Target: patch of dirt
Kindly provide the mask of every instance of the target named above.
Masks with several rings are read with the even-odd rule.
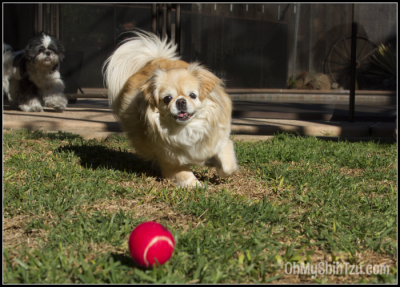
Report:
[[[208,188],[206,191],[207,194],[217,193],[224,189],[232,194],[243,196],[248,199],[261,200],[265,197],[272,199],[274,199],[279,196],[280,191],[287,189],[292,189],[292,187],[284,184],[277,186],[273,184],[269,184],[261,179],[255,172],[242,168],[227,179],[221,179],[214,168],[207,168],[195,167],[192,170],[197,179],[204,184],[208,180]],[[143,173],[141,178],[134,181],[116,182],[109,180],[107,184],[120,186],[124,188],[133,187],[138,190],[163,189],[173,190],[177,188],[170,180],[159,177],[146,177]]]
[[[28,215],[22,215],[20,216],[16,216],[12,218],[3,218],[3,249],[7,247],[9,248],[9,252],[11,257],[16,256],[16,252],[12,250],[12,248],[19,249],[23,247],[35,248],[39,248],[38,240],[46,237],[47,232],[42,229],[32,229],[28,234],[25,230],[25,225],[24,221],[27,221],[32,216]],[[3,254],[3,267],[5,263],[4,252]]]
[[[139,205],[139,199],[130,200],[124,199],[119,199],[107,201],[101,203],[88,206],[82,206],[82,209],[90,214],[91,210],[106,211],[112,213],[117,213],[120,209],[126,212],[133,211],[133,218],[147,218],[146,220],[150,221],[165,222],[169,226],[176,228],[185,228],[189,226],[189,224],[199,222],[195,216],[191,215],[182,214],[173,210],[166,202],[153,202],[154,196],[149,195],[140,199],[142,201]]]
[[[247,167],[240,167],[240,170],[235,173],[227,179],[221,179],[218,175],[215,168],[211,168],[201,171],[194,171],[195,176],[202,182],[208,179],[209,185],[208,192],[212,193],[224,189],[234,194],[244,196],[248,199],[252,199],[257,200],[265,197],[272,198],[276,198],[279,194],[280,191],[287,189],[292,189],[292,187],[285,184],[280,185],[273,182],[267,182],[261,179],[261,176],[256,172],[246,168]],[[276,161],[268,162],[269,165],[282,165],[283,163]]]
[[[267,185],[264,181],[263,182],[260,178],[255,172],[247,170],[244,168],[242,168],[231,176],[225,179],[221,179],[214,168],[210,168],[201,172],[195,171],[194,173],[197,178],[202,182],[207,181],[209,182],[207,193],[216,193],[223,189],[230,192],[232,194],[236,194],[242,196],[244,196],[249,199],[253,199],[257,200],[262,199],[265,197],[273,197],[277,194],[273,194],[272,187]]]
[[[340,173],[343,175],[354,177],[359,177],[364,175],[364,169],[350,169],[345,167],[341,167],[340,169]]]

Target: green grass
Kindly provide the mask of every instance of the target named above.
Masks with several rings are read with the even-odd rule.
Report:
[[[287,134],[278,134],[269,141],[235,142],[235,148],[241,168],[239,179],[243,178],[259,184],[258,197],[253,196],[251,188],[234,177],[218,184],[206,176],[207,168],[194,168],[197,174],[204,175],[208,189],[191,190],[176,188],[162,182],[158,168],[150,163],[141,161],[133,152],[124,136],[114,136],[104,140],[84,140],[76,135],[60,132],[56,134],[22,130],[3,133],[3,139],[3,222],[4,226],[3,279],[5,283],[267,283],[289,283],[294,277],[297,282],[334,283],[356,282],[397,283],[397,145],[372,142],[357,143],[324,141],[313,137],[299,137]],[[168,227],[176,239],[174,256],[162,267],[145,270],[134,266],[127,247],[127,238],[136,225],[147,220],[156,220]],[[324,260],[358,265],[386,263],[391,266],[389,275],[319,275],[314,280],[310,275],[288,276],[280,265],[289,262],[317,264]]]

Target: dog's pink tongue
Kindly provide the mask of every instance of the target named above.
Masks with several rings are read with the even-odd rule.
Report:
[[[188,115],[187,113],[179,113],[179,117],[182,118]]]

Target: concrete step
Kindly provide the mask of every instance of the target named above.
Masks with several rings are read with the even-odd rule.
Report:
[[[4,106],[3,113],[3,129],[19,129],[24,128],[32,130],[38,129],[53,132],[62,131],[80,134],[86,138],[103,138],[109,135],[122,132],[121,126],[116,120],[108,106],[108,101],[105,99],[79,99],[77,104],[71,104],[64,112],[60,113],[54,112],[54,110],[45,108],[44,112],[40,113],[32,112],[28,113],[10,109],[7,105]],[[396,139],[393,135],[396,128],[396,122],[380,122],[376,121],[366,122],[333,121],[323,120],[301,120],[279,119],[251,118],[232,118],[232,134],[236,136],[243,135],[245,138],[251,136],[271,136],[279,132],[296,132],[303,136],[313,136],[329,138],[339,137],[344,138],[379,138]]]

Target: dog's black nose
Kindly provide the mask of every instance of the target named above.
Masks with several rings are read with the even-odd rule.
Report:
[[[187,110],[186,100],[184,99],[179,99],[176,101],[176,105],[179,110],[183,111]]]
[[[50,56],[51,54],[51,52],[50,51],[46,51],[45,54],[46,56]]]

